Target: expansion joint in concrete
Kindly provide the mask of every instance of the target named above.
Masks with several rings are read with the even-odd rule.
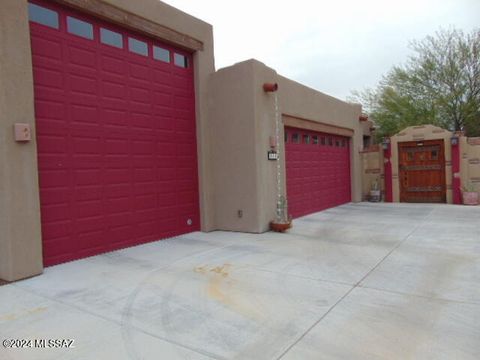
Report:
[[[280,360],[293,348],[313,329],[339,305],[348,295],[352,293],[355,288],[360,287],[360,284],[374,271],[397,249],[411,237],[415,232],[432,214],[434,210],[432,209],[411,231],[390,250],[382,259],[378,261],[376,265],[371,269],[355,284],[336,302],[317,320],[304,332],[290,345],[284,350],[276,360]]]

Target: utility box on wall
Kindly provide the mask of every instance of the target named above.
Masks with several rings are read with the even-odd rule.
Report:
[[[20,142],[27,142],[31,140],[31,129],[29,124],[23,123],[15,123],[14,126],[14,137],[15,141]]]

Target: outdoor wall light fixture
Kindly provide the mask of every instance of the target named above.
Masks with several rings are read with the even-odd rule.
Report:
[[[387,138],[383,138],[382,145],[383,150],[387,150],[389,147],[390,142],[390,138],[386,137]]]
[[[459,139],[458,135],[455,135],[451,137],[451,145],[455,146],[458,145],[459,141]]]

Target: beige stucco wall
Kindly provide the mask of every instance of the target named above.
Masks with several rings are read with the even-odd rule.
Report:
[[[378,187],[382,192],[384,197],[385,186],[384,177],[384,164],[383,151],[381,147],[376,146],[371,149],[361,152],[362,164],[362,200],[367,200],[370,192],[375,181],[378,183]]]
[[[461,184],[463,186],[470,184],[474,187],[476,191],[480,192],[480,138],[472,138],[460,137],[460,154],[461,160],[460,164]]]
[[[0,13],[0,173],[0,278],[9,281],[42,273],[42,252],[40,230],[40,218],[38,184],[36,146],[35,138],[27,143],[18,143],[13,140],[13,123],[28,123],[35,135],[35,128],[33,98],[33,85],[30,43],[26,1],[12,0],[3,0]]]
[[[256,177],[257,172],[255,159],[256,155],[256,145],[254,97],[254,72],[252,63],[243,63],[238,66],[221,70],[211,76],[209,96],[210,109],[209,116],[209,142],[211,147],[212,175],[212,185],[214,189],[214,228],[219,229],[238,231],[260,231],[258,224],[259,213],[257,200],[259,196],[259,187]],[[242,211],[242,217],[237,213]]]
[[[375,125],[372,120],[368,120],[366,121],[362,121],[360,122],[362,129],[363,135],[366,136],[372,136],[374,135]]]
[[[411,126],[391,137],[391,150],[392,176],[393,198],[393,202],[400,202],[399,164],[398,157],[398,143],[403,142],[429,140],[443,139],[445,148],[445,162],[446,184],[447,189],[446,192],[447,203],[451,204],[453,202],[452,195],[452,163],[451,142],[452,132],[446,130],[432,125]]]
[[[275,136],[275,96],[278,97],[279,115],[283,114],[298,118],[342,127],[354,131],[354,135],[351,140],[352,192],[352,201],[360,201],[362,197],[361,159],[359,154],[362,144],[362,133],[358,118],[361,112],[361,106],[349,104],[302,85],[279,75],[272,69],[255,60],[249,60],[224,69],[212,75],[210,83],[210,113],[209,122],[211,138],[213,165],[213,184],[215,191],[215,225],[217,229],[254,232],[267,231],[269,222],[275,215],[277,188],[277,162],[267,160],[270,136]],[[283,123],[281,123],[279,149],[281,172],[281,192],[285,195],[285,162],[283,136]],[[276,82],[280,85],[277,93],[265,93],[261,87],[267,82]],[[243,210],[243,218],[238,218],[238,210]]]
[[[32,68],[27,7],[27,0],[3,0],[0,15],[0,158],[0,278],[11,281],[38,274],[42,271],[41,237],[36,146],[35,140],[25,144],[14,143],[12,125],[16,122],[31,124],[35,138]],[[157,0],[132,1],[128,0],[104,0],[104,2],[123,10],[137,15],[203,42],[203,50],[194,52],[196,104],[200,190],[200,199],[202,230],[207,231],[213,229],[213,208],[210,151],[207,136],[207,80],[210,74],[214,72],[213,35],[211,25],[186,14]]]

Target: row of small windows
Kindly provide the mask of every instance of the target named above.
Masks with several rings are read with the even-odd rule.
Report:
[[[295,144],[301,144],[299,143],[318,145],[318,144],[331,146],[342,147],[346,147],[347,143],[346,139],[336,139],[332,137],[328,136],[322,136],[303,134],[302,136],[298,133],[292,133],[290,141]],[[285,143],[289,142],[289,133],[285,132]]]
[[[44,25],[55,29],[59,29],[59,14],[55,11],[35,4],[29,3],[29,17],[30,21]],[[94,40],[94,32],[93,25],[87,22],[67,15],[67,32],[89,40]],[[124,37],[122,34],[100,27],[100,41],[104,44],[121,49],[124,49]],[[130,52],[147,57],[149,56],[149,48],[146,42],[128,36],[127,46]],[[153,45],[153,58],[163,62],[170,63],[170,51],[159,46]],[[173,60],[175,65],[184,68],[188,68],[188,61],[187,57],[181,54],[173,53]]]

